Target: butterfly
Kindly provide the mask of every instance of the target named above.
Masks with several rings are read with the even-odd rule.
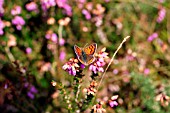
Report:
[[[88,46],[84,46],[86,47],[81,48],[76,45],[74,45],[74,50],[76,54],[79,61],[83,64],[87,66],[88,65],[94,62],[95,60],[94,53],[95,53],[97,48],[97,44],[95,43],[92,44]]]

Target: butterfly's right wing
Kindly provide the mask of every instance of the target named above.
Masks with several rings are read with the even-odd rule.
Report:
[[[84,48],[84,52],[88,55],[94,55],[94,53],[95,53],[97,48],[97,44],[95,43],[92,44]]]

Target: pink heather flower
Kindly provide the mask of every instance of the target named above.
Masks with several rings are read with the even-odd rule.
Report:
[[[146,75],[150,73],[150,71],[147,67],[145,70],[144,68],[144,74]]]
[[[107,57],[108,59],[108,54],[109,53],[105,52],[106,48],[103,48],[100,52],[95,55],[96,57],[96,59],[94,63],[93,63],[89,66],[89,70],[93,71],[96,75],[97,72],[104,72],[103,65],[104,67],[106,63],[105,60]]]
[[[34,94],[30,92],[27,92],[27,96],[31,99],[34,99]]]
[[[64,64],[62,68],[66,71],[71,75],[75,76],[77,72],[79,72],[80,65],[79,67],[78,62],[78,60],[73,58],[71,58],[68,62]]]
[[[36,86],[31,86],[30,91],[31,92],[35,94],[36,93],[38,93],[38,90],[34,87]]]
[[[62,46],[65,44],[65,40],[62,38],[60,38],[59,41],[59,45]]]
[[[158,13],[157,22],[160,23],[163,21],[166,15],[166,11],[165,8],[161,8],[159,12]]]
[[[50,40],[55,43],[59,42],[58,41],[58,37],[57,34],[51,32],[47,32],[47,35],[46,33],[45,38]]]
[[[148,37],[148,41],[150,42],[154,40],[154,39],[158,37],[158,34],[156,32],[154,33]]]
[[[63,8],[64,9],[66,14],[69,16],[73,15],[72,14],[72,10],[71,6],[67,3],[67,0],[56,0],[57,5],[59,8]]]
[[[41,6],[43,11],[47,11],[50,7],[52,7],[56,5],[56,1],[54,0],[41,0]]]
[[[32,52],[32,49],[29,47],[26,48],[26,53],[29,54]]]
[[[24,19],[20,16],[15,16],[13,20],[12,18],[12,24],[15,25],[16,25],[17,30],[21,30],[23,25],[25,25],[25,23]]]
[[[5,25],[3,21],[0,19],[0,35],[3,35],[4,33],[3,28],[4,30]]]
[[[119,104],[115,101],[109,101],[110,108],[111,107],[119,106],[117,105]]]
[[[118,69],[114,69],[113,72],[114,74],[118,74],[119,70],[118,72]]]
[[[83,15],[85,15],[85,17],[87,20],[91,19],[91,15],[90,12],[85,9],[83,9],[82,12]]]
[[[118,106],[118,102],[116,101],[118,97],[118,95],[115,95],[111,97],[111,101],[110,99],[109,102],[110,107],[113,107]]]
[[[61,51],[60,54],[59,58],[61,62],[62,61],[65,59],[66,55],[65,51]]]
[[[11,10],[11,14],[14,16],[20,14],[21,14],[21,7],[20,6],[16,6]]]
[[[27,4],[25,5],[27,6],[25,6],[28,11],[34,11],[38,10],[38,7],[36,3],[35,2],[31,2]]]
[[[158,2],[163,3],[166,1],[164,0],[158,0]]]
[[[4,0],[0,0],[0,17],[2,17],[4,13],[4,7],[3,9]]]

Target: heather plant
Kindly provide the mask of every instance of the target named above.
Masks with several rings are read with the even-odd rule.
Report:
[[[7,112],[18,113],[22,112],[27,113],[33,112],[62,113],[72,112],[73,113],[105,113],[134,113],[166,113],[170,111],[169,103],[170,101],[170,70],[169,66],[170,58],[170,25],[169,21],[170,3],[168,0],[98,0],[94,1],[82,0],[27,0],[23,1],[19,0],[14,0],[10,1],[4,0],[0,0],[0,91],[0,112],[5,113]],[[80,52],[74,48],[76,47],[80,48]],[[88,47],[88,51],[84,50]]]

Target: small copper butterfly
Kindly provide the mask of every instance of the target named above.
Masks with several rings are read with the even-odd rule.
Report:
[[[95,60],[94,53],[95,53],[97,48],[97,44],[95,43],[92,44],[88,46],[83,47],[85,48],[81,48],[76,45],[74,45],[74,50],[76,54],[79,61],[83,64],[87,66],[88,65],[94,62]]]

